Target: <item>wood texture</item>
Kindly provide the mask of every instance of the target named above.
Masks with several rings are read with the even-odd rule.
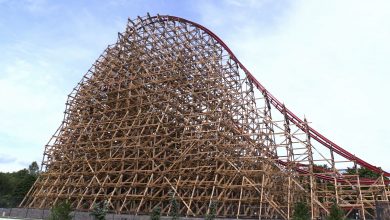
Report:
[[[213,202],[217,203],[217,217],[228,217],[268,219],[276,218],[291,219],[296,201],[306,201],[310,207],[313,219],[326,214],[334,199],[349,214],[358,211],[364,217],[375,217],[375,201],[388,201],[390,195],[388,185],[382,175],[377,179],[364,182],[356,175],[345,175],[345,168],[355,166],[354,162],[341,157],[311,138],[307,130],[309,126],[305,119],[303,126],[295,126],[284,113],[273,109],[266,95],[256,90],[244,72],[215,38],[193,24],[173,19],[145,16],[128,22],[126,30],[118,35],[117,43],[108,47],[69,95],[66,104],[64,120],[45,148],[43,162],[43,172],[20,206],[48,209],[56,201],[68,199],[77,210],[90,210],[96,202],[107,200],[111,211],[122,213],[149,214],[154,207],[160,206],[164,215],[169,213],[172,193],[180,204],[180,213],[184,216],[204,216]]]

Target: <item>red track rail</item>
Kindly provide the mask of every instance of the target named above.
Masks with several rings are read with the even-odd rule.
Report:
[[[304,131],[306,130],[303,120],[298,117],[292,112],[288,109],[283,107],[283,104],[272,95],[247,69],[236,57],[230,49],[218,36],[208,29],[203,26],[199,24],[179,17],[167,15],[159,15],[150,18],[155,18],[161,21],[175,21],[190,24],[202,30],[211,36],[227,51],[230,56],[232,60],[234,60],[245,73],[250,81],[255,85],[257,89],[262,92],[273,106],[282,113],[285,111],[288,119],[298,127]],[[383,176],[390,177],[390,173],[384,171],[380,168],[373,165],[363,160],[344,149],[328,139],[322,135],[314,129],[312,127],[308,126],[307,132],[309,132],[310,137],[314,139],[323,145],[332,150],[343,157],[351,161],[356,161],[356,163],[374,172],[379,174],[383,173]]]

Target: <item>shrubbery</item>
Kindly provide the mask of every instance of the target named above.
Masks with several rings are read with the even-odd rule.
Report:
[[[93,207],[93,209],[90,214],[90,215],[94,217],[95,220],[104,220],[106,215],[108,211],[108,201],[102,201],[104,202],[95,203]]]
[[[153,220],[160,220],[161,214],[161,209],[160,207],[156,207],[152,210],[151,217],[150,219]]]
[[[56,203],[51,209],[51,213],[49,217],[49,220],[71,220],[72,218],[73,217],[69,214],[72,212],[71,204],[67,201],[63,201]]]
[[[179,215],[180,209],[179,204],[176,199],[173,193],[169,193],[171,194],[171,198],[170,202],[171,206],[170,213],[169,213],[172,218],[172,220],[177,220],[179,219]]]
[[[0,207],[7,208],[17,207],[21,202],[36,180],[39,173],[39,168],[36,162],[33,162],[29,167],[29,169],[23,169],[16,172],[4,173],[0,172]]]
[[[212,220],[216,217],[217,207],[217,203],[214,201],[212,201],[210,205],[208,214],[206,215],[205,220]]]
[[[344,213],[342,209],[336,204],[338,203],[333,203],[333,205],[331,207],[329,215],[327,216],[327,220],[343,220],[344,218]]]
[[[311,218],[309,209],[307,204],[306,203],[301,201],[302,202],[297,202],[294,206],[293,218],[291,219],[296,220],[310,220]]]

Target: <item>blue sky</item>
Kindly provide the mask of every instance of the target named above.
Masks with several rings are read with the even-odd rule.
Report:
[[[216,1],[92,1],[0,0],[0,171],[14,171],[27,166],[33,161],[41,161],[44,146],[61,122],[67,95],[108,45],[116,41],[117,33],[124,30],[128,17],[144,16],[148,11],[152,16],[158,13],[179,16],[199,23],[210,29],[226,42],[245,66],[277,97],[299,116],[306,115],[312,126],[340,145],[371,163],[390,171],[390,128],[388,115],[390,111],[390,40],[390,1],[367,2],[363,1],[271,1],[267,0],[251,1],[226,0]]]

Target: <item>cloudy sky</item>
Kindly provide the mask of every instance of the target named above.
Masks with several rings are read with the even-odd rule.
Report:
[[[371,163],[390,171],[390,128],[389,124],[390,98],[390,1],[302,1],[235,0],[195,1],[134,1],[90,1],[0,0],[0,171],[13,171],[26,167],[33,161],[41,161],[44,146],[61,122],[67,95],[106,47],[116,41],[117,33],[124,30],[128,17],[144,16],[148,12],[152,15],[159,13],[179,16],[199,23],[210,29],[226,42],[241,61],[267,89],[282,101],[297,115],[307,117],[313,127],[332,140],[351,152]]]

